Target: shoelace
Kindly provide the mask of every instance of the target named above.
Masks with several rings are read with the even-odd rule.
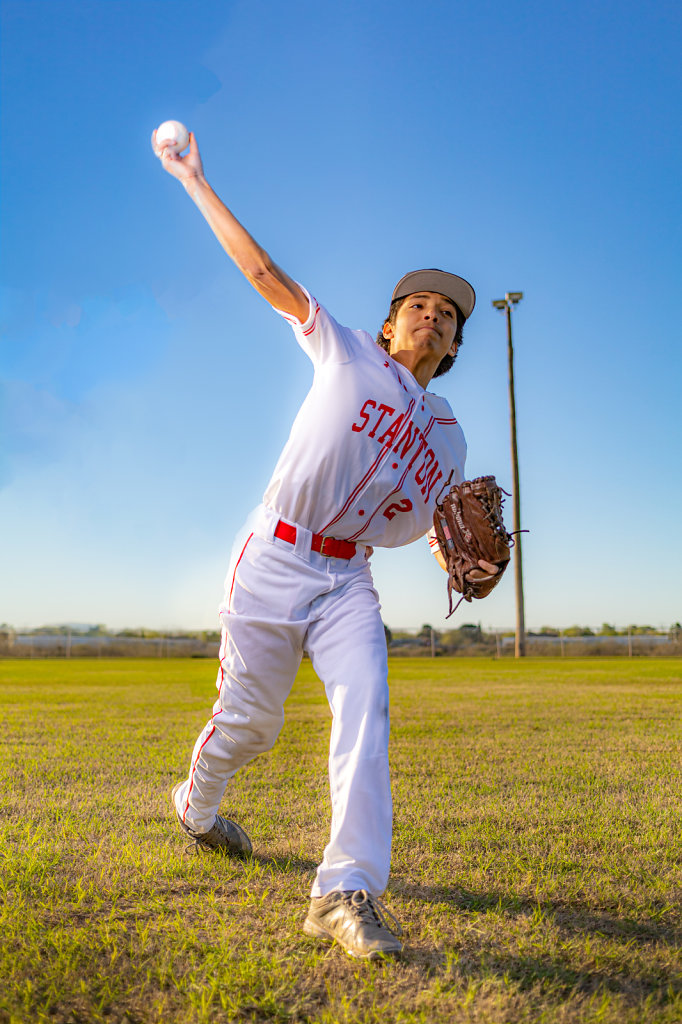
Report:
[[[343,898],[353,910],[358,917],[368,923],[373,923],[377,922],[397,937],[401,937],[403,929],[393,914],[378,897],[370,895],[365,889],[343,893]]]
[[[185,853],[190,853],[191,851],[198,856],[209,853],[213,853],[214,849],[211,845],[204,842],[199,838],[191,838],[185,849]],[[229,834],[221,818],[217,817],[215,822],[210,831],[215,830],[224,837],[229,838]]]

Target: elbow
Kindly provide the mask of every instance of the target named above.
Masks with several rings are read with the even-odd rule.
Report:
[[[256,257],[246,261],[240,268],[249,281],[256,285],[260,283],[264,283],[272,279],[275,275],[274,265],[267,252],[261,250]]]

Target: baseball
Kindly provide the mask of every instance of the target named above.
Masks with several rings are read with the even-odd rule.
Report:
[[[179,153],[185,149],[189,144],[189,134],[187,129],[180,121],[170,120],[162,123],[158,128],[156,134],[156,141],[158,146],[165,145],[174,153]]]

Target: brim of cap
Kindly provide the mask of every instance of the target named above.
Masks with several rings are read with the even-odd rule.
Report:
[[[474,308],[476,300],[475,292],[471,284],[461,277],[436,269],[425,269],[408,273],[398,283],[393,292],[391,302],[418,292],[432,292],[444,295],[458,306],[465,318],[470,316]]]

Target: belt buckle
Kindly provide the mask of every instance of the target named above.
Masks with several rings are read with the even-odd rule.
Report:
[[[333,543],[333,538],[323,536],[321,539],[320,550],[320,554],[326,557],[333,557],[325,551],[325,545],[328,541]]]

